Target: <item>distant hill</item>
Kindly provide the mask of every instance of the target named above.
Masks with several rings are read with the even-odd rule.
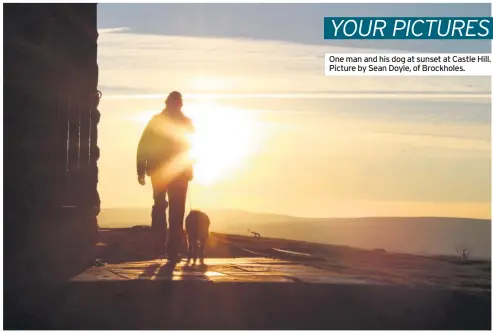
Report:
[[[479,258],[491,258],[491,221],[482,219],[455,218],[441,217],[379,217],[357,218],[304,218],[270,214],[263,214],[247,212],[238,210],[206,210],[212,219],[212,231],[233,234],[248,235],[248,229],[259,233],[265,237],[281,238],[356,247],[368,249],[378,248],[393,252],[435,255],[441,254],[454,255],[456,246],[467,245],[472,248],[471,256]],[[129,227],[135,225],[150,225],[150,209],[115,209],[102,209],[99,218],[99,227]]]

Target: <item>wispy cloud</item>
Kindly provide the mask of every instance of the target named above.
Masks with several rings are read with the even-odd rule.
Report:
[[[457,3],[399,3],[327,3],[276,3],[186,3],[122,4],[111,3],[98,5],[98,20],[103,27],[130,26],[135,33],[144,34],[225,38],[247,38],[259,40],[281,41],[324,46],[341,46],[359,48],[384,49],[388,48],[419,52],[436,52],[459,53],[466,49],[473,53],[490,53],[490,41],[483,40],[323,40],[323,16],[343,17],[378,16],[439,17],[443,16],[474,17],[490,13],[491,4]]]
[[[367,99],[397,99],[404,100],[408,99],[433,100],[455,100],[459,99],[464,100],[489,102],[491,95],[483,93],[466,93],[462,91],[454,93],[438,93],[412,92],[412,91],[400,93],[366,92],[354,93],[351,91],[337,91],[339,92],[313,93],[308,92],[304,93],[231,93],[226,92],[220,93],[183,93],[185,99],[209,99],[220,100],[243,99],[337,99],[346,99],[350,98]],[[128,89],[129,94],[110,94],[106,98],[117,99],[156,99],[161,100],[166,98],[166,94],[152,93],[146,94],[139,90]],[[120,87],[108,88],[115,92],[125,90]]]
[[[411,94],[436,93],[435,98],[441,93],[445,95],[467,93],[490,94],[490,80],[486,77],[324,77],[324,53],[329,52],[365,53],[380,52],[384,50],[300,44],[289,42],[252,40],[225,38],[206,38],[134,34],[105,33],[100,37],[99,46],[100,80],[101,84],[119,89],[131,87],[136,90],[147,91],[138,94],[158,94],[177,89],[190,94],[204,93],[239,94],[279,96],[301,94],[313,94],[314,91],[332,93],[373,93],[384,92],[399,95]],[[120,31],[127,28],[112,28],[113,32]]]
[[[118,27],[116,28],[108,28],[98,29],[99,34],[117,33],[121,32],[130,31],[130,28],[126,27]]]
[[[252,40],[225,38],[206,38],[125,33],[104,35],[100,39],[99,59],[101,88],[106,100],[118,100],[128,103],[136,103],[146,101],[150,104],[164,100],[167,92],[173,90],[180,90],[188,100],[213,99],[235,107],[266,110],[293,111],[292,104],[303,104],[302,115],[310,112],[319,116],[330,115],[332,123],[337,117],[343,120],[342,128],[357,124],[368,129],[370,123],[379,123],[371,131],[378,133],[392,127],[408,124],[406,128],[399,127],[403,135],[391,136],[406,144],[413,140],[422,144],[453,146],[456,142],[441,135],[456,136],[456,125],[464,134],[468,144],[457,144],[458,147],[473,150],[484,150],[488,148],[487,143],[474,141],[475,134],[480,132],[482,137],[489,133],[490,79],[482,77],[324,77],[324,52],[382,52],[382,50],[362,49],[299,44],[291,42]],[[436,135],[439,128],[440,137],[413,135],[407,135],[417,126],[423,129],[422,135]]]

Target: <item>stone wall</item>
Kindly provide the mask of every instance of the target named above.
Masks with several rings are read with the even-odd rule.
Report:
[[[92,262],[92,252],[97,240],[97,217],[100,203],[97,191],[99,150],[97,144],[97,130],[100,114],[97,108],[99,100],[97,54],[97,4],[4,4],[4,253],[6,282],[20,283],[44,280],[65,280]]]

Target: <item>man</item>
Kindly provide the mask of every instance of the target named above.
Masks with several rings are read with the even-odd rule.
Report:
[[[137,154],[137,165],[138,181],[141,185],[145,185],[145,175],[150,176],[153,189],[154,204],[152,208],[152,227],[155,253],[160,256],[164,256],[166,252],[170,261],[178,261],[183,231],[183,224],[188,186],[188,182],[192,180],[193,176],[192,164],[189,158],[189,136],[194,130],[191,120],[182,113],[183,100],[180,92],[174,91],[167,97],[163,111],[152,118],[145,129],[139,142]],[[166,232],[167,228],[166,211],[169,206],[169,238],[166,247]],[[166,199],[168,195],[169,204]]]

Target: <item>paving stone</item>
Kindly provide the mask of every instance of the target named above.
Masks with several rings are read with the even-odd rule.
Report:
[[[129,262],[93,267],[89,269],[72,279],[73,282],[104,281],[119,280],[193,281],[214,282],[218,283],[227,282],[290,282],[321,283],[356,284],[365,284],[369,281],[351,276],[286,261],[257,257],[252,258],[212,258],[206,260],[206,265],[189,265],[184,260],[172,269],[166,260],[157,260],[134,262]]]

